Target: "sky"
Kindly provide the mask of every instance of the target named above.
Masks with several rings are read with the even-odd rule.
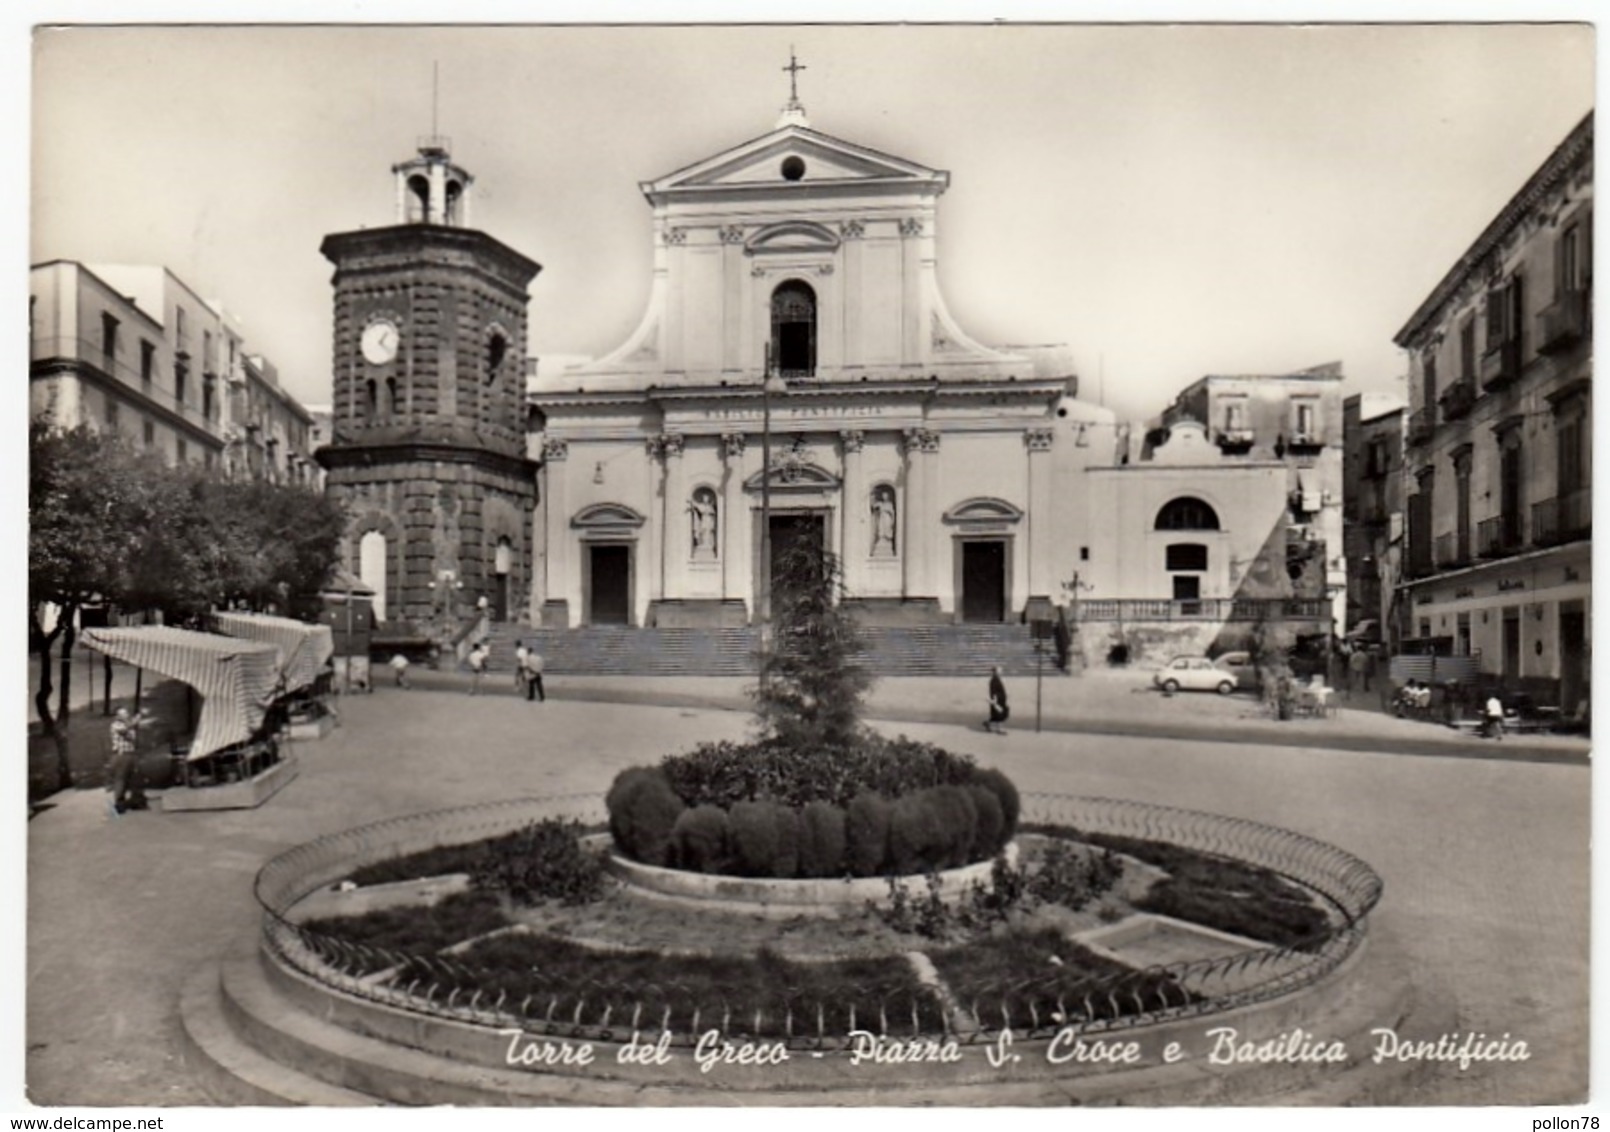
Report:
[[[324,234],[393,222],[392,164],[410,157],[433,123],[475,179],[474,223],[545,267],[530,289],[530,340],[537,355],[600,355],[622,342],[641,317],[649,285],[652,214],[637,185],[771,130],[787,96],[790,47],[803,65],[798,88],[814,129],[950,172],[937,221],[940,285],[964,330],[990,344],[1067,343],[1081,377],[1081,395],[1136,417],[1156,414],[1180,388],[1205,373],[1277,372],[1340,359],[1352,391],[1400,389],[1405,365],[1391,338],[1478,232],[1593,104],[1593,31],[1585,26],[972,26],[62,27],[35,34],[31,260],[162,263],[240,316],[251,348],[277,363],[283,384],[308,403],[330,398],[330,267],[317,250]]]

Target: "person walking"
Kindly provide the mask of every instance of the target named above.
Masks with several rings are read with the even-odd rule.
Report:
[[[105,771],[105,787],[108,793],[107,816],[113,818],[120,816],[128,807],[138,756],[138,736],[140,726],[151,718],[145,712],[133,713],[125,706],[117,709],[110,727],[111,754]]]
[[[518,640],[516,645],[515,654],[514,685],[517,693],[522,690],[522,686],[528,683],[527,667],[526,663],[529,651],[523,640]],[[527,698],[530,698],[528,690]]]
[[[1007,734],[1004,725],[1010,713],[1001,667],[993,666],[988,688],[989,706],[989,717],[984,726],[987,731],[1002,735]]]
[[[526,651],[522,664],[528,701],[536,699],[544,703],[546,698],[542,679],[544,664],[543,657],[533,648]]]
[[[481,683],[486,667],[488,652],[484,642],[479,642],[470,649],[467,660],[472,674],[472,682],[468,695],[479,695]]]

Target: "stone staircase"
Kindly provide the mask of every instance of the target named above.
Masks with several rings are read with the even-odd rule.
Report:
[[[513,672],[516,643],[523,640],[543,656],[545,672],[563,675],[682,676],[748,676],[755,673],[759,636],[755,628],[636,628],[621,626],[600,626],[575,629],[530,628],[509,623],[493,624],[487,638],[491,648],[490,671]],[[1013,624],[862,627],[866,663],[877,676],[984,676],[995,663],[1009,676],[1033,676],[1037,658],[1027,626]],[[1044,663],[1047,674],[1057,674],[1053,652],[1047,651]]]

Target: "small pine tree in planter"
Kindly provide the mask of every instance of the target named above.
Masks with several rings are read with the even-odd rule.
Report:
[[[859,739],[862,700],[874,679],[858,658],[864,649],[854,618],[839,602],[843,595],[842,578],[837,556],[806,539],[791,545],[777,561],[771,650],[762,657],[759,683],[752,693],[759,723],[769,738],[790,750],[805,754],[825,748],[851,746]]]

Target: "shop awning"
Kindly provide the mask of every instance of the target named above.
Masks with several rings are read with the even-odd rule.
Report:
[[[275,698],[279,677],[279,649],[272,644],[160,626],[156,627],[84,629],[80,640],[112,658],[180,680],[194,688],[202,699],[200,715],[188,758],[195,760],[252,737],[263,722],[265,711]]]
[[[279,648],[279,666],[284,692],[291,692],[312,684],[333,654],[333,638],[330,626],[310,624],[287,618],[251,613],[217,613],[214,618],[219,632],[230,637],[270,643]]]

